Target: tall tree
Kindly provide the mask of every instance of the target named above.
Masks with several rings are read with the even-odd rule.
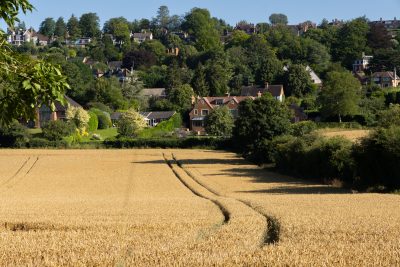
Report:
[[[210,12],[206,9],[194,8],[185,16],[185,20],[183,24],[182,23],[182,28],[190,34],[194,39],[196,48],[200,51],[204,51],[216,49],[221,48],[220,36],[218,32],[215,27],[215,23],[211,17]]]
[[[286,88],[285,92],[287,96],[291,96],[292,95],[297,97],[301,97],[308,93],[310,91],[311,83],[310,75],[309,73],[304,66],[294,64],[290,66],[288,70],[285,74],[285,82]]]
[[[373,49],[387,49],[392,47],[391,37],[385,27],[383,23],[377,23],[379,24],[375,24],[371,25],[370,30],[367,36],[368,38],[368,45]]]
[[[7,126],[11,124],[14,119],[34,119],[34,115],[37,107],[44,103],[48,104],[54,111],[55,105],[55,101],[65,102],[63,95],[68,86],[66,79],[61,73],[59,69],[46,62],[15,54],[9,46],[4,38],[5,34],[0,30],[0,107],[0,125]],[[8,27],[12,27],[18,21],[17,17],[20,12],[26,13],[33,10],[33,6],[26,0],[15,0],[11,1],[0,1],[0,19],[4,20]]]
[[[67,27],[68,33],[70,38],[75,39],[79,37],[81,37],[81,31],[79,26],[79,22],[77,18],[72,14],[70,18],[67,23]]]
[[[269,93],[253,101],[249,99],[240,103],[239,108],[239,116],[235,123],[235,127],[233,133],[235,142],[239,148],[243,150],[246,154],[252,151],[256,151],[261,147],[266,140],[272,140],[274,137],[288,133],[290,129],[290,113],[286,105],[274,99]]]
[[[63,18],[61,17],[59,17],[57,21],[56,21],[54,34],[59,37],[65,37],[67,30],[67,26]]]
[[[206,69],[201,63],[196,67],[192,82],[192,85],[194,89],[194,92],[199,96],[208,96],[210,92],[209,87],[206,81]]]
[[[232,131],[234,124],[233,116],[227,106],[223,106],[212,110],[205,120],[205,128],[207,133],[211,135],[218,136],[230,136],[232,133]]]
[[[51,17],[47,18],[40,24],[39,31],[42,34],[49,37],[53,35],[55,31],[56,23],[53,18],[49,18]]]
[[[96,13],[84,13],[80,18],[79,22],[79,26],[84,37],[99,37],[100,33],[99,18]]]
[[[361,86],[360,82],[349,72],[338,72],[334,71],[327,74],[326,79],[324,83],[324,87],[321,92],[318,100],[321,106],[321,112],[324,117],[330,117],[337,116],[339,121],[342,122],[342,116],[353,115],[357,113],[358,109],[358,105],[360,100]]]
[[[156,25],[160,28],[168,28],[170,20],[170,15],[169,10],[167,6],[160,6],[157,12],[157,17],[156,15],[155,21]]]
[[[106,21],[103,28],[103,32],[106,33],[113,35],[118,42],[128,42],[130,39],[130,34],[129,23],[125,18],[121,17],[116,17],[118,18],[111,18],[110,20]]]
[[[288,23],[288,19],[286,15],[278,13],[274,13],[270,15],[269,20],[272,25],[283,24],[283,25],[287,25]]]
[[[345,66],[350,69],[355,60],[360,57],[363,52],[368,53],[371,51],[367,45],[367,35],[369,31],[369,26],[365,18],[361,17],[353,20],[347,23],[340,29],[338,33],[338,37],[335,44],[333,45],[332,50],[334,60],[339,61]]]
[[[181,113],[186,112],[190,109],[192,105],[191,101],[192,97],[194,94],[193,88],[189,85],[188,84],[184,84],[177,88],[173,88],[169,93],[168,98],[176,107],[176,110]]]

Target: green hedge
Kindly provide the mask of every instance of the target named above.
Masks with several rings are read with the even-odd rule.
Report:
[[[64,140],[60,140],[52,141],[42,138],[31,138],[28,143],[27,141],[26,147],[31,148],[68,148],[69,146],[68,142]]]
[[[298,176],[314,180],[326,181],[338,179],[351,184],[353,176],[353,160],[351,155],[352,151],[352,142],[341,137],[335,137],[330,139],[313,136],[307,136],[298,138],[294,137],[285,143],[279,143],[275,149],[274,158],[277,169]]]
[[[136,139],[126,138],[114,138],[106,139],[103,143],[105,147],[110,148],[200,148],[223,149],[229,149],[232,147],[232,143],[230,140],[214,138],[199,138],[193,137],[191,138],[185,138],[181,139],[173,138],[164,138],[160,139],[154,138],[140,138]]]
[[[356,171],[355,184],[363,189],[370,187],[383,187],[383,190],[389,190],[400,189],[400,127],[392,127],[388,129],[381,128],[372,133],[369,137],[364,139],[359,143],[355,145],[353,153],[354,160],[356,164]]]

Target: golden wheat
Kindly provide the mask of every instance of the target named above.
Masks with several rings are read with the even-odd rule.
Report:
[[[187,151],[175,151],[176,158],[202,183],[206,186],[214,189],[220,195],[243,200],[256,210],[266,215],[276,217],[281,224],[280,242],[272,246],[264,246],[263,250],[250,257],[248,263],[255,264],[262,262],[272,265],[333,266],[400,266],[400,197],[396,195],[366,194],[356,194],[339,189],[307,182],[269,172],[249,164],[230,153],[204,151],[204,153]]]
[[[306,266],[320,265],[324,266],[395,266],[400,264],[400,197],[395,195],[357,194],[326,186],[304,182],[265,171],[244,161],[232,153],[196,150],[71,150],[63,151],[41,150],[0,150],[0,266],[7,266],[232,266],[285,266],[289,265]],[[267,239],[272,222],[271,217],[276,217],[281,226],[279,242],[274,244],[264,243]]]

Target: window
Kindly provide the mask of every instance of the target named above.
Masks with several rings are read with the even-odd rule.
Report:
[[[215,100],[216,104],[217,105],[223,105],[223,99],[217,99]]]
[[[209,114],[209,110],[205,109],[202,109],[201,112],[202,117],[203,116],[207,116]]]
[[[203,127],[203,121],[193,121],[192,124],[193,127]]]
[[[194,109],[194,115],[198,115],[198,110],[196,109]]]

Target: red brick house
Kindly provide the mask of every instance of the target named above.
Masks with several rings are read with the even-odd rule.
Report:
[[[66,110],[71,106],[78,107],[82,108],[82,106],[80,105],[72,99],[67,96],[65,96],[66,104],[65,106],[60,103],[61,102],[56,101],[55,104],[55,109],[53,112],[48,106],[44,105],[37,109],[36,114],[36,118],[34,124],[29,123],[29,126],[32,126],[36,128],[40,128],[46,123],[49,121],[62,120],[66,120]]]
[[[238,117],[238,109],[239,103],[246,99],[250,99],[254,100],[255,98],[251,96],[226,96],[222,97],[203,97],[193,98],[193,109],[189,112],[190,122],[190,129],[195,132],[199,134],[205,134],[204,121],[206,116],[213,110],[219,107],[224,106],[228,107],[231,113],[234,118]]]

